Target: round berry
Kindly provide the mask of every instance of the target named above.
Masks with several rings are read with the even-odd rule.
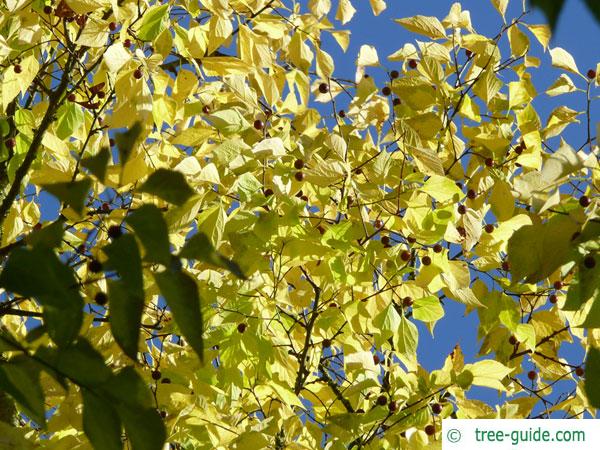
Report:
[[[320,225],[317,228],[317,229],[322,236],[325,232],[326,231],[324,227]]]
[[[11,149],[15,147],[16,145],[16,140],[13,138],[9,138],[5,140],[5,144],[7,148]]]
[[[597,74],[596,75],[596,71],[592,69],[589,69],[587,73],[588,78],[593,79],[595,79]]]
[[[123,42],[123,46],[126,48],[129,48],[130,47],[132,43],[130,39],[125,39]]]
[[[67,98],[68,100],[72,102],[76,100],[76,95],[74,93],[70,93]]]
[[[388,400],[386,396],[384,395],[380,395],[377,399],[377,404],[381,406],[385,406],[387,404]]]
[[[409,296],[405,297],[404,296],[402,303],[404,307],[409,307],[413,305],[413,299]]]
[[[421,261],[423,265],[428,266],[430,265],[432,261],[430,257],[426,255],[421,258]]]
[[[167,416],[167,412],[163,410],[161,410],[160,413],[161,418],[165,419]]]
[[[380,362],[380,358],[377,354],[373,355],[373,361],[375,365],[376,365],[380,364],[381,360]]]
[[[409,236],[406,238],[409,243],[414,244],[416,242],[416,238],[412,236]]]
[[[398,406],[397,402],[392,400],[389,404],[388,407],[390,412],[393,413],[397,411],[398,407]]]
[[[528,380],[529,379],[533,381],[537,378],[537,373],[533,370],[532,370],[527,373]]]
[[[432,411],[433,413],[437,415],[441,413],[443,408],[442,409],[442,405],[438,403],[434,403],[431,405]]]
[[[106,304],[108,300],[107,294],[101,291],[95,294],[94,300],[98,305],[102,306]]]
[[[417,67],[417,61],[413,59],[410,59],[408,62],[409,67],[412,69],[416,69]]]
[[[299,171],[295,173],[294,177],[297,181],[301,182],[302,180],[303,182],[304,176],[303,172]]]
[[[389,236],[382,236],[381,239],[381,243],[385,246],[389,246],[390,242],[390,240]]]
[[[510,345],[514,345],[513,346],[518,344],[518,342],[517,338],[513,335],[512,334],[509,338],[509,341]]]
[[[239,323],[237,326],[237,331],[240,333],[244,333],[246,331],[247,325],[244,323]]]
[[[44,13],[48,15],[52,13],[53,10],[51,6],[47,5],[43,8]]]
[[[400,103],[402,103],[400,98],[396,97],[392,100],[393,106],[398,106],[402,104]]]
[[[105,98],[106,95],[104,91],[99,91],[97,94],[98,98],[102,99]]]
[[[208,114],[212,111],[211,110],[210,106],[206,105],[204,105],[202,109],[202,111],[204,114]]]
[[[493,232],[495,228],[493,224],[486,224],[484,228],[487,233],[489,234],[493,233]]]
[[[324,83],[320,83],[318,87],[318,89],[321,94],[325,94],[329,92],[329,88],[328,84]]]
[[[432,436],[434,435],[436,430],[435,431],[435,426],[432,424],[428,425],[427,425],[424,430],[425,432],[428,436]]]
[[[106,213],[110,211],[110,205],[108,203],[104,202],[101,206],[101,210]]]
[[[15,64],[13,67],[14,72],[18,74],[22,72],[22,68],[20,64]]]
[[[506,261],[502,261],[501,267],[503,268],[501,269],[508,272],[510,270],[510,266],[509,262],[505,260]]]
[[[467,192],[467,197],[472,200],[475,199],[477,194],[476,193],[473,189],[469,189]]]
[[[271,188],[267,188],[264,192],[265,197],[273,196],[274,192]]]
[[[256,130],[262,130],[264,127],[263,121],[258,119],[254,121],[253,125]]]
[[[582,377],[583,376],[585,372],[583,368],[580,366],[578,366],[575,370],[575,372],[578,377]]]
[[[141,69],[136,69],[133,73],[134,78],[138,80],[142,78],[143,77],[143,73],[142,73]]]
[[[485,165],[490,168],[494,166],[494,162],[493,158],[490,157],[485,159]]]
[[[382,220],[381,219],[377,219],[376,221],[375,219],[374,226],[375,228],[379,229],[383,228],[384,224]]]
[[[161,377],[161,372],[158,370],[154,370],[151,372],[151,376],[153,380],[159,380]]]
[[[444,250],[443,249],[442,245],[438,243],[433,246],[433,251],[436,253],[440,253]]]
[[[465,205],[461,204],[459,204],[457,209],[459,214],[463,215],[466,214],[466,210],[467,210]]]
[[[322,344],[323,348],[327,348],[331,347],[331,340],[327,339],[324,339],[322,342]]]
[[[396,70],[392,70],[390,73],[390,77],[393,79],[397,79],[399,76],[399,72]]]
[[[553,294],[551,294],[548,299],[551,304],[556,304],[558,300],[558,299],[557,295]]]
[[[98,273],[102,271],[103,267],[102,263],[95,259],[92,259],[88,264],[88,270],[93,273]]]
[[[338,116],[341,118],[345,118],[346,116],[346,114],[344,110],[340,110],[338,113]]]
[[[400,256],[403,261],[409,261],[411,258],[411,254],[409,251],[405,250],[401,252]]]
[[[384,86],[382,89],[382,93],[384,96],[388,96],[391,95],[392,92],[390,87],[388,86]]]
[[[295,169],[300,170],[304,168],[304,161],[301,159],[296,159],[294,163],[294,165]]]
[[[117,26],[118,25],[114,22],[110,22],[109,25],[109,29],[112,33],[113,32],[116,30]]]
[[[555,281],[553,284],[554,289],[557,290],[561,290],[563,287],[563,283],[560,281]]]
[[[596,263],[595,259],[593,255],[588,255],[584,258],[583,263],[585,268],[590,269],[594,268],[596,264]]]
[[[580,206],[584,207],[584,208],[589,206],[591,203],[591,201],[589,197],[584,195],[579,198],[579,202]]]

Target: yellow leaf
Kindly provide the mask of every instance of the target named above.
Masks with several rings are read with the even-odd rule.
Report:
[[[304,34],[300,32],[295,32],[291,39],[288,50],[288,54],[291,61],[294,65],[304,71],[308,71],[312,63],[314,56],[308,45],[305,43]]]
[[[331,8],[331,0],[310,0],[308,5],[310,10],[312,14],[319,18],[328,14]]]
[[[565,50],[559,47],[554,47],[556,48],[550,49],[550,53],[552,60],[552,66],[563,69],[573,73],[580,74],[575,61],[571,54]]]
[[[207,57],[202,59],[202,67],[208,76],[240,75],[247,75],[253,70],[252,67],[239,59],[234,57]]]
[[[491,1],[493,5],[500,14],[501,14],[504,20],[505,16],[505,15],[509,0],[491,0]]]
[[[555,96],[576,91],[577,89],[573,82],[567,74],[561,74],[559,78],[550,86],[546,92],[547,95],[551,96]]]
[[[358,57],[356,62],[357,66],[361,67],[370,66],[375,66],[379,65],[379,60],[378,56],[377,51],[374,46],[366,45],[362,45],[360,49]]]
[[[109,33],[108,24],[106,21],[98,19],[87,21],[76,42],[79,45],[91,47],[103,47],[106,45]]]
[[[327,79],[331,77],[333,73],[334,69],[334,62],[332,57],[328,53],[324,51],[319,48],[316,48],[316,71],[318,76],[323,79]]]
[[[528,28],[530,32],[534,35],[543,47],[545,52],[548,47],[551,37],[551,31],[549,26],[544,24],[534,25],[529,25],[525,24],[526,28]]]
[[[501,382],[504,378],[514,370],[505,366],[500,362],[493,360],[485,360],[472,364],[465,365],[465,370],[469,370],[473,375],[473,384],[480,386],[488,387],[503,391],[507,390]]]
[[[344,52],[346,51],[349,45],[350,41],[350,36],[351,32],[348,30],[337,30],[333,31],[330,31],[333,37]]]
[[[395,19],[395,21],[410,31],[427,36],[434,39],[446,38],[446,33],[444,28],[440,21],[436,17],[417,15],[411,17],[399,19]]]
[[[377,16],[387,8],[387,6],[384,0],[370,0],[370,4],[373,12],[375,16]]]
[[[351,3],[350,0],[339,0],[338,6],[335,18],[343,24],[345,24],[349,22],[355,14],[356,10]]]
[[[7,106],[16,96],[25,92],[31,84],[39,71],[39,64],[36,57],[33,54],[20,61],[21,71],[19,74],[11,67],[7,70],[3,71],[4,78],[2,81],[2,99],[3,109],[5,110]]]
[[[516,82],[509,82],[509,108],[513,109],[512,108],[516,106],[521,106],[521,105],[530,103],[532,99],[536,97],[536,92],[533,84],[530,79],[531,78],[529,74],[525,74],[523,78]]]
[[[529,48],[529,40],[527,36],[519,29],[517,25],[511,26],[508,31],[508,37],[511,49],[511,54],[517,57],[526,54]]]
[[[123,46],[121,42],[116,42],[111,45],[103,55],[103,60],[110,73],[115,73],[119,71],[132,57],[131,52],[127,51]]]

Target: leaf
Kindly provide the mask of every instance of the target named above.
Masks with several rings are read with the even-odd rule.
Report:
[[[400,24],[408,30],[435,39],[446,38],[446,33],[444,27],[437,17],[417,15],[411,17],[399,19],[395,19],[395,22]]]
[[[194,190],[190,187],[182,173],[166,169],[159,169],[153,172],[139,189],[142,192],[152,194],[170,203],[181,206],[194,194]]]
[[[343,24],[345,24],[349,22],[355,14],[356,10],[353,6],[350,0],[339,0],[338,6],[335,18]]]
[[[92,174],[100,181],[104,183],[105,182],[107,167],[108,164],[111,159],[111,154],[108,148],[103,147],[97,154],[89,157],[83,158],[81,162],[82,167],[86,168]]]
[[[506,11],[509,1],[510,0],[491,0],[492,4],[501,15],[504,20],[506,12]],[[515,27],[510,27],[513,28]]]
[[[586,373],[584,385],[584,389],[590,405],[594,408],[600,408],[600,350],[594,347],[590,347],[587,354],[585,366],[585,373]]]
[[[523,24],[532,34],[533,34],[543,47],[545,52],[548,47],[551,37],[551,28],[544,24],[536,25]]]
[[[554,47],[556,48],[550,49],[550,53],[552,60],[552,66],[563,69],[576,74],[580,74],[575,61],[571,54],[565,50],[559,47]]]
[[[564,3],[564,0],[531,0],[531,4],[535,7],[540,8],[544,13],[548,19],[551,29],[554,30],[556,24]]]
[[[142,127],[141,122],[137,121],[125,132],[116,133],[114,138],[118,149],[119,157],[119,162],[123,167],[131,156],[134,145],[142,132]]]
[[[65,102],[59,109],[57,113],[57,118],[55,131],[56,135],[60,139],[65,139],[75,133],[84,122],[84,114],[81,107],[74,102]]]
[[[88,177],[81,180],[72,182],[63,182],[41,185],[41,187],[59,199],[60,201],[65,203],[71,207],[77,214],[81,214],[83,211],[84,203],[91,186],[91,181]]]
[[[394,341],[400,360],[411,370],[416,370],[417,360],[416,354],[418,343],[418,330],[415,324],[406,318],[402,317],[399,327],[394,337]]]
[[[567,216],[555,216],[546,223],[540,224],[527,225],[520,228],[513,234],[508,243],[508,257],[514,281],[518,281],[525,277],[527,283],[532,283],[540,281],[547,277],[569,260],[571,245],[570,239],[574,232],[578,230],[578,225]]]
[[[4,362],[0,360],[0,390],[4,391],[11,395],[23,409],[24,412],[39,425],[45,428],[46,424],[44,398],[44,393],[40,383],[39,374],[39,368],[34,365],[24,357],[17,357],[8,362]]]
[[[454,181],[446,177],[435,174],[430,176],[420,190],[426,193],[439,202],[458,201],[463,194],[460,188],[459,189]]]
[[[160,210],[154,205],[147,204],[142,206],[127,217],[126,221],[133,229],[145,248],[145,260],[166,265],[170,264],[171,258],[168,228],[165,220]]]
[[[214,266],[228,270],[240,279],[247,279],[236,262],[230,260],[215,250],[208,237],[203,233],[197,233],[188,240],[180,252],[178,257],[189,259],[195,259]]]
[[[420,320],[426,322],[434,322],[440,319],[444,316],[444,310],[439,300],[436,296],[429,296],[414,300],[413,309],[413,316],[416,320]]]
[[[139,30],[137,32],[137,38],[143,41],[153,41],[165,28],[169,17],[168,12],[169,4],[164,4],[162,5],[156,5],[146,10],[142,19]]]
[[[374,15],[377,16],[387,8],[386,2],[383,0],[369,0]]]
[[[100,450],[122,450],[121,431],[121,423],[116,410],[112,407],[111,402],[84,388],[81,392],[83,401],[83,429],[87,437],[94,448]]]
[[[480,386],[488,387],[502,391],[507,390],[501,382],[504,378],[514,370],[505,366],[500,362],[493,360],[484,360],[473,364],[469,364],[465,365],[464,369],[470,372],[473,376],[472,384]]]
[[[62,243],[64,232],[64,220],[60,219],[35,231],[26,237],[27,243],[32,246],[37,246],[51,248],[59,247]]]
[[[202,362],[203,358],[203,326],[199,295],[197,285],[193,278],[181,271],[165,271],[160,273],[155,273],[154,276],[162,295],[164,296],[176,322],[183,335],[199,357]]]
[[[83,315],[83,300],[79,293],[76,280],[73,272],[70,268],[63,264],[52,250],[46,247],[37,246],[31,249],[21,248],[13,250],[0,276],[0,285],[8,291],[19,294],[25,297],[34,297],[42,304],[44,323],[52,340],[59,346],[66,346],[76,338],[82,323]]]

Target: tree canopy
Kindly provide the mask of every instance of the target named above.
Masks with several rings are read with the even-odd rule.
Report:
[[[108,0],[7,0],[0,15],[0,260],[0,444],[12,448],[143,450],[178,449],[353,449],[440,448],[441,418],[590,417],[600,405],[600,243],[598,146],[591,104],[597,101],[600,67],[580,68],[567,50],[553,44],[549,25],[529,23],[529,11],[507,18],[507,0],[490,2],[504,20],[494,36],[479,34],[459,2],[451,5],[446,17],[397,17],[396,23],[416,36],[388,56],[369,45],[361,45],[352,75],[336,73],[332,45],[346,51],[351,36],[348,25],[357,11],[351,1],[205,0],[200,2]],[[465,354],[458,344],[438,368],[429,372],[420,361],[419,339],[436,331],[453,302],[477,318],[478,355]],[[540,89],[535,74],[551,66],[562,71],[553,84]],[[471,393],[481,387],[499,393],[500,403],[492,406]],[[538,107],[557,95],[569,100],[541,118]],[[369,0],[375,17],[388,7],[384,0]],[[566,345],[577,346],[587,360],[564,355]],[[578,141],[565,139],[566,128],[577,128]]]

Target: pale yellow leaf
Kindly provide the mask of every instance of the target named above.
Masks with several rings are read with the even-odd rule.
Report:
[[[560,47],[556,47],[550,50],[550,54],[552,59],[552,66],[563,69],[573,73],[580,74],[573,56],[570,53]]]

